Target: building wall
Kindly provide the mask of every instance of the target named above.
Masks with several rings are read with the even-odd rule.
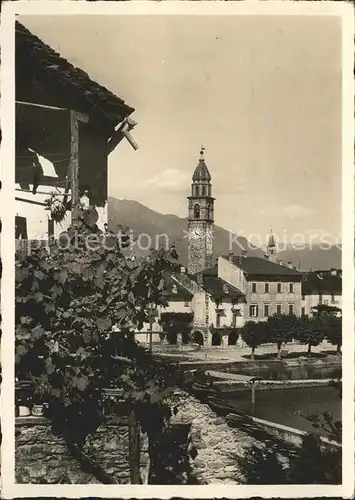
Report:
[[[173,299],[175,300],[170,299],[166,307],[159,307],[159,316],[163,313],[167,312],[178,313],[188,313],[192,312],[192,301],[187,301],[180,299]]]
[[[301,305],[301,313],[307,315],[312,315],[311,309],[316,306],[320,304],[325,304],[331,306],[335,306],[342,309],[342,295],[338,293],[333,296],[330,294],[322,294],[321,301],[319,294],[309,294],[302,296]]]
[[[243,304],[238,304],[235,306],[233,306],[231,299],[225,296],[222,301],[219,301],[217,311],[217,304],[210,297],[209,302],[210,305],[209,310],[210,311],[209,318],[209,325],[214,325],[214,327],[218,327],[218,320],[217,316],[219,316],[219,325],[221,328],[226,327],[233,327],[233,315],[234,310],[238,310],[240,315],[236,317],[236,322],[235,327],[239,328],[244,325],[244,309]]]
[[[220,256],[218,259],[218,276],[228,283],[237,288],[242,292],[245,293],[247,292],[247,282],[244,276],[243,271],[232,263]]]
[[[245,320],[262,321],[266,321],[268,316],[265,316],[264,306],[268,304],[269,308],[268,315],[271,316],[279,312],[283,314],[289,314],[289,305],[293,305],[293,313],[297,316],[301,316],[301,283],[292,281],[258,281],[254,280],[247,283],[247,295],[246,293],[247,302],[244,306],[244,314]],[[256,305],[258,309],[258,316],[250,316],[250,305]],[[269,292],[265,294],[265,284],[268,283],[269,288]],[[281,293],[278,293],[278,284],[281,283]],[[290,284],[293,284],[293,293],[290,293]],[[256,291],[252,292],[253,283],[255,283]],[[281,311],[279,311],[277,306],[281,306]]]
[[[192,308],[194,312],[194,328],[203,327],[208,327],[208,321],[206,321],[206,292],[203,290],[197,290],[194,294],[192,302]]]
[[[30,192],[16,192],[16,198],[19,194],[19,198],[30,201],[15,200],[15,215],[25,219],[26,221],[28,239],[37,240],[43,240],[48,238],[48,221],[50,218],[50,212],[42,205],[36,204],[30,202],[44,203],[45,199],[48,198],[53,190],[53,186],[41,186],[38,188],[41,192],[45,192],[49,194],[38,193],[34,195]],[[71,215],[69,211],[64,220],[60,223],[54,223],[54,235],[57,236],[68,228],[71,222]],[[14,186],[19,189],[21,185],[17,184]],[[58,191],[63,192],[63,189],[58,189]]]
[[[52,186],[41,185],[38,189],[42,193],[37,193],[34,195],[30,192],[16,192],[16,198],[19,193],[20,200],[15,199],[15,215],[22,218],[26,221],[27,233],[28,239],[35,240],[44,240],[48,238],[48,222],[50,218],[50,212],[42,205],[47,197],[48,198],[53,190]],[[59,223],[54,222],[54,236],[58,237],[60,233],[67,230],[71,223],[71,212],[68,211],[63,221]],[[96,208],[99,216],[98,225],[101,230],[104,230],[104,224],[107,223],[107,203],[105,206]],[[58,192],[64,192],[64,189],[58,188]],[[19,183],[14,186],[20,188]],[[29,200],[28,202],[22,200]],[[42,203],[40,205],[36,203]]]

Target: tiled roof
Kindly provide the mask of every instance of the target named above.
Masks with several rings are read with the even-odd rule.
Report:
[[[340,294],[342,291],[342,278],[339,274],[335,275],[331,275],[330,272],[312,271],[314,272],[305,273],[302,284],[302,295],[313,294],[317,294],[321,293],[326,294],[330,294],[334,293]]]
[[[208,169],[204,159],[202,158],[201,158],[194,172],[192,180],[195,181],[205,181],[210,182],[211,180],[211,176]]]
[[[301,279],[302,277],[302,273],[292,268],[291,268],[277,264],[269,260],[257,257],[249,256],[243,257],[237,256],[233,256],[233,263],[240,268],[251,277],[259,275],[268,276],[290,276]],[[227,260],[228,260],[228,256],[222,256]]]
[[[202,286],[204,290],[208,292],[211,296],[215,298],[224,297],[228,297],[235,298],[244,296],[243,292],[236,287],[228,283],[218,276],[218,270],[217,265],[213,267],[207,268],[202,271]],[[197,280],[197,276],[195,273],[193,279]]]
[[[174,299],[178,300],[191,301],[193,297],[192,293],[185,288],[178,282],[179,277],[177,274],[177,280],[174,279],[170,272],[166,272],[164,275],[164,281],[165,279],[163,295],[167,299],[173,300]]]
[[[115,126],[135,110],[106,88],[93,81],[83,70],[75,67],[22,25],[16,21],[16,73],[20,73],[20,66],[24,66],[21,74],[30,77],[31,70],[35,76],[31,84],[47,85],[53,90],[54,86],[67,89],[68,101],[71,101],[71,108],[84,113],[91,112],[110,122],[111,126]],[[40,102],[44,104],[66,108],[70,106],[61,102],[55,103],[48,103]],[[17,100],[21,100],[21,96],[16,95]]]
[[[203,285],[204,290],[210,294],[214,298],[227,297],[236,298],[240,297],[244,297],[244,294],[237,288],[228,283],[219,277],[214,277],[208,276],[203,278]]]

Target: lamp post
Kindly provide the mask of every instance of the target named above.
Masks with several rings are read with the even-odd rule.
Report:
[[[255,392],[258,382],[262,381],[264,379],[261,377],[252,377],[247,383],[247,385],[251,388],[251,392],[252,412],[252,416],[254,416],[255,412]]]

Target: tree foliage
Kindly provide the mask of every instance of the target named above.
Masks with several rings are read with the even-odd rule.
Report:
[[[293,315],[287,315],[283,314],[279,315],[276,314],[268,318],[267,324],[268,332],[268,340],[277,344],[277,356],[279,360],[281,357],[281,350],[282,344],[286,343],[292,340],[296,329],[296,325],[298,321],[297,317]]]
[[[337,347],[337,352],[339,353],[341,352],[342,338],[342,318],[334,317],[329,317],[328,319],[327,317],[326,332],[326,337],[329,342]]]
[[[267,340],[267,333],[268,331],[267,324],[263,322],[248,321],[242,328],[241,335],[244,342],[252,349],[251,357],[254,361],[255,349]]]
[[[122,389],[126,403],[135,406],[144,426],[148,429],[155,425],[161,426],[166,416],[153,420],[149,418],[150,395],[155,391],[176,383],[176,366],[163,364],[152,358],[151,354],[135,342],[132,334],[136,329],[140,329],[147,320],[151,304],[164,305],[165,301],[162,293],[164,285],[163,273],[168,269],[174,269],[176,262],[167,251],[153,251],[149,257],[134,261],[124,258],[119,241],[110,236],[110,244],[96,227],[88,227],[81,218],[76,228],[69,229],[65,239],[68,244],[62,249],[57,241],[53,241],[49,252],[43,247],[32,249],[29,255],[19,254],[16,261],[16,306],[15,310],[16,330],[16,375],[18,379],[29,379],[33,381],[37,400],[46,403],[46,415],[51,419],[53,431],[63,437],[69,446],[82,446],[87,435],[95,431],[104,418],[104,396],[103,389],[112,387]]]
[[[306,317],[302,317],[297,320],[296,325],[296,329],[295,333],[294,338],[298,340],[302,343],[308,345],[308,354],[311,355],[311,347],[319,345],[323,341],[325,337],[327,324],[327,320],[321,316],[312,318]]]

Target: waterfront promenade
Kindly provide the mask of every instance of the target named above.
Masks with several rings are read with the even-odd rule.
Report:
[[[238,347],[232,346],[227,348],[216,347],[212,347],[193,350],[188,350],[183,347],[180,351],[178,347],[171,349],[166,349],[164,356],[175,356],[179,355],[191,357],[191,360],[205,360],[219,362],[250,361],[251,348],[247,346]],[[283,346],[283,358],[290,359],[303,356],[308,359],[307,350],[307,345],[294,342]],[[326,341],[324,341],[317,346],[312,347],[312,357],[319,357],[320,359],[328,357],[337,357],[335,346]],[[255,355],[255,359],[276,359],[276,353],[277,349],[275,344],[264,344],[257,348]]]

